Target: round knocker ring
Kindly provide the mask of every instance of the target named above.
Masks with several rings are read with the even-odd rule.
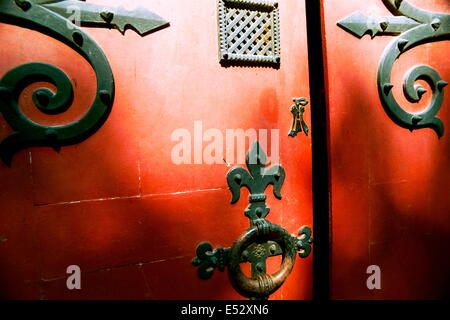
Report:
[[[286,230],[277,225],[265,221],[249,229],[240,236],[234,243],[231,249],[228,270],[230,281],[236,291],[248,298],[266,298],[280,288],[290,274],[295,263],[296,253],[297,253],[293,239]],[[278,271],[271,275],[265,274],[259,274],[253,278],[247,277],[242,271],[240,265],[242,252],[249,246],[257,241],[270,241],[275,239],[282,249],[283,253],[281,267]]]

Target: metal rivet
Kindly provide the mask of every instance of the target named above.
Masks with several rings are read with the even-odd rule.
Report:
[[[50,101],[48,95],[45,94],[45,93],[38,91],[35,95],[38,102],[41,106],[46,107],[49,105]]]
[[[32,5],[31,4],[29,1],[23,0],[15,0],[15,2],[22,10],[26,11],[30,9]]]
[[[259,272],[263,272],[264,271],[264,267],[263,267],[262,263],[258,263],[256,267],[257,271]]]
[[[383,90],[386,96],[387,95],[388,95],[392,89],[393,87],[394,86],[390,83],[387,83],[383,85]]]
[[[240,185],[242,181],[242,176],[240,174],[236,174],[234,177],[234,181],[238,184]]]
[[[401,52],[403,52],[405,47],[408,43],[409,41],[405,39],[400,39],[398,42],[398,47]]]
[[[110,106],[111,102],[111,96],[107,90],[100,90],[99,94],[100,98],[100,99],[106,106]]]
[[[9,98],[11,96],[11,92],[8,88],[4,87],[0,87],[0,96],[4,97],[5,98]]]
[[[441,25],[441,20],[437,18],[435,19],[431,22],[431,25],[435,31],[437,31]]]
[[[101,18],[106,22],[108,23],[112,23],[110,22],[112,21],[114,17],[114,13],[109,11],[104,11],[100,13]]]
[[[411,120],[414,125],[416,125],[421,121],[424,119],[420,116],[414,115],[416,116],[413,116]]]
[[[438,90],[442,91],[443,88],[449,84],[449,83],[443,80],[441,80],[437,82],[437,86]]]
[[[57,132],[53,129],[47,129],[45,133],[45,135],[47,138],[47,139],[55,141],[56,139],[57,141]]]
[[[255,211],[255,213],[257,216],[257,217],[261,218],[263,213],[263,210],[261,208],[257,208]]]
[[[78,46],[82,46],[84,41],[83,37],[81,33],[77,31],[75,31],[72,35],[73,40]]]
[[[395,4],[397,8],[399,8],[403,1],[404,0],[395,0]]]
[[[417,89],[417,93],[420,99],[421,97],[422,99],[422,97],[427,91],[424,87],[420,86]]]
[[[244,260],[248,260],[249,256],[248,250],[247,252],[246,250],[242,253],[242,257]]]
[[[277,246],[273,245],[271,246],[270,246],[269,250],[272,255],[276,253],[276,247]]]

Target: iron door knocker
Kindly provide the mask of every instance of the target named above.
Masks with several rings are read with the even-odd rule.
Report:
[[[285,179],[285,171],[279,164],[266,168],[266,155],[256,140],[247,154],[246,161],[248,171],[242,167],[234,167],[227,173],[227,181],[232,194],[232,205],[240,199],[240,189],[245,186],[250,192],[249,200],[250,204],[245,210],[245,214],[250,220],[250,228],[240,235],[231,248],[220,248],[214,249],[210,243],[204,242],[197,247],[197,257],[192,260],[192,264],[198,267],[198,273],[201,279],[210,279],[216,267],[222,272],[227,267],[229,279],[234,289],[243,296],[255,300],[266,299],[281,287],[292,271],[298,253],[301,258],[305,258],[310,254],[312,241],[310,228],[306,226],[300,228],[298,233],[299,237],[292,236],[283,228],[264,219],[270,210],[266,205],[265,189],[272,184],[275,197],[281,199],[281,188]],[[266,270],[266,261],[269,257],[282,255],[281,268],[273,274],[269,275]],[[250,262],[252,266],[252,276],[248,277],[243,273],[239,265],[244,262]]]

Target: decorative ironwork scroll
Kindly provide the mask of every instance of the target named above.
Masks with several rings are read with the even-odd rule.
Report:
[[[0,22],[32,29],[57,39],[77,52],[90,64],[95,73],[97,81],[97,88],[94,100],[87,113],[79,120],[68,125],[50,127],[37,124],[23,114],[20,110],[18,102],[21,92],[30,84],[42,81],[53,84],[57,89],[55,94],[50,89],[42,88],[35,90],[33,94],[33,102],[39,110],[49,115],[53,115],[62,113],[69,109],[73,101],[73,90],[72,83],[64,72],[52,65],[41,63],[31,63],[20,66],[9,71],[0,81],[0,111],[14,132],[7,136],[0,144],[0,157],[7,165],[11,164],[12,156],[18,151],[24,148],[36,146],[49,146],[58,149],[62,146],[78,143],[89,137],[101,127],[110,113],[114,98],[114,77],[108,61],[102,50],[90,36],[69,19],[75,10],[79,10],[80,25],[112,28],[115,27],[123,33],[126,28],[131,28],[141,35],[145,35],[151,32],[168,26],[168,22],[143,8],[131,12],[121,7],[113,8],[77,1],[53,0],[5,0],[0,2]]]
[[[277,67],[280,63],[281,58],[280,53],[280,37],[279,14],[278,3],[270,0],[219,0],[219,5],[218,9],[219,15],[219,39],[220,51],[219,49],[220,61],[223,64],[242,64],[271,65]]]
[[[428,83],[432,91],[432,99],[430,105],[420,112],[414,113],[408,112],[399,105],[392,92],[393,85],[391,81],[391,75],[394,63],[405,52],[425,43],[446,40],[450,40],[450,15],[422,10],[410,4],[405,0],[383,0],[384,4],[395,16],[391,17],[367,16],[357,12],[338,22],[338,26],[361,39],[365,34],[369,34],[373,37],[380,35],[397,35],[386,48],[382,56],[378,71],[378,89],[381,102],[386,112],[392,120],[400,126],[412,130],[427,128],[432,128],[440,138],[444,133],[444,123],[436,116],[442,106],[444,97],[444,87],[448,85],[433,68],[426,65],[418,65],[409,70],[406,76],[403,87],[405,96],[409,102],[419,102],[427,90],[419,84],[415,84],[417,80],[422,80]]]
[[[242,167],[233,167],[226,176],[232,196],[231,204],[236,203],[240,198],[240,189],[244,187],[250,191],[249,205],[245,210],[245,214],[250,220],[250,228],[246,231],[236,240],[231,248],[218,248],[214,249],[210,243],[206,242],[199,244],[196,251],[197,257],[192,260],[192,264],[198,267],[198,273],[200,278],[205,280],[211,278],[216,268],[223,272],[227,267],[231,285],[243,296],[252,299],[267,299],[274,292],[279,289],[292,271],[297,253],[302,258],[306,258],[310,254],[312,241],[311,230],[307,225],[299,229],[298,238],[290,235],[286,230],[279,226],[271,223],[265,219],[270,210],[266,205],[266,199],[265,190],[269,185],[273,185],[273,191],[276,198],[281,199],[281,189],[285,179],[285,171],[279,164],[266,168],[266,156],[259,143],[255,142],[248,153],[246,160],[248,171]],[[266,260],[271,257],[283,255],[283,257],[280,270],[271,276],[266,273]],[[239,267],[242,262],[249,262],[252,266],[252,277],[248,278]]]

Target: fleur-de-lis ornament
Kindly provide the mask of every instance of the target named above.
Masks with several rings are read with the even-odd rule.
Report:
[[[277,164],[266,169],[267,157],[257,140],[252,146],[246,157],[246,163],[248,171],[242,167],[235,167],[230,170],[227,176],[227,180],[232,196],[231,204],[235,204],[240,198],[240,189],[246,187],[250,192],[249,200],[250,204],[245,211],[245,215],[253,221],[260,219],[264,219],[270,211],[265,202],[267,198],[265,191],[269,185],[273,185],[273,192],[276,198],[281,199],[281,189],[286,176],[284,168]]]

